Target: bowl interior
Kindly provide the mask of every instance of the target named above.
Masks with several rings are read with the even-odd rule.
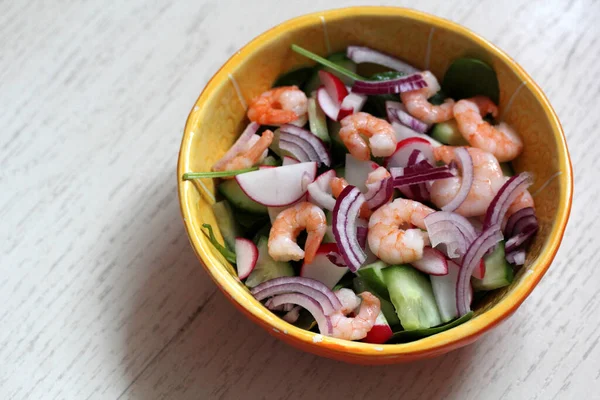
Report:
[[[387,356],[392,357],[446,344],[479,334],[486,327],[493,326],[515,309],[533,288],[547,268],[557,249],[569,213],[571,190],[571,172],[566,147],[559,122],[540,90],[526,73],[499,50],[465,29],[447,21],[409,10],[379,7],[363,7],[329,11],[297,18],[272,29],[254,40],[231,58],[209,83],[190,114],[185,130],[178,168],[178,180],[185,171],[207,171],[231,145],[248,122],[245,115],[247,101],[271,87],[276,77],[290,69],[314,64],[291,50],[290,45],[294,43],[321,55],[344,50],[349,44],[370,46],[405,60],[419,68],[430,69],[440,80],[449,65],[457,57],[472,56],[485,60],[496,70],[500,84],[500,116],[518,131],[525,143],[524,153],[513,163],[517,171],[531,171],[536,180],[530,190],[535,200],[540,229],[528,254],[526,264],[517,274],[511,286],[486,298],[476,310],[478,316],[467,324],[441,334],[409,344],[385,346]],[[210,207],[215,188],[211,179],[194,182],[180,182],[180,197],[184,219],[193,247],[220,288],[250,315],[263,324],[285,329],[291,340],[308,342],[310,347],[313,334],[302,331],[284,323],[257,303],[237,278],[234,269],[214,250],[201,230],[202,223],[216,224]],[[338,345],[337,350],[375,356],[383,354],[361,343],[352,343],[326,338],[314,346]]]

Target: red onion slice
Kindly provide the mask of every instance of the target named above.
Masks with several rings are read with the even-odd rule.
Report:
[[[283,304],[293,304],[298,305],[304,308],[313,315],[319,328],[320,333],[324,335],[331,335],[333,330],[330,318],[326,316],[320,304],[314,299],[304,294],[296,293],[280,294],[272,298],[271,303],[272,306],[276,307]]]
[[[429,125],[426,123],[414,117],[407,112],[405,107],[402,103],[398,102],[390,101],[386,101],[386,111],[388,119],[390,123],[397,122],[408,127],[417,132],[423,134],[429,129]]]
[[[285,151],[290,154],[301,162],[308,162],[312,161],[310,156],[303,148],[303,147],[298,144],[288,140],[284,137],[279,139],[279,146],[281,150]]]
[[[344,260],[342,256],[337,252],[331,251],[326,256],[331,262],[339,267],[346,267],[345,261]]]
[[[525,264],[526,254],[525,250],[516,250],[516,251],[508,253],[507,252],[506,259],[510,264],[511,264],[519,266]]]
[[[326,315],[330,315],[337,310],[326,295],[322,292],[309,286],[304,285],[300,283],[289,283],[287,284],[275,285],[254,294],[254,296],[259,302],[270,297],[286,293],[302,293],[318,301]]]
[[[406,173],[406,167],[404,170],[404,175],[397,177],[393,179],[393,183],[394,187],[398,187],[406,185],[425,183],[431,181],[450,178],[455,177],[455,174],[451,171],[449,167],[445,166],[430,169],[422,172],[418,172]]]
[[[431,143],[424,139],[420,138],[408,138],[397,143],[395,152],[385,160],[385,166],[389,169],[393,167],[404,167],[408,166],[408,161],[410,156],[414,150],[419,150],[430,164],[435,164],[435,160]]]
[[[258,130],[260,126],[257,122],[251,122],[245,129],[237,140],[229,150],[213,165],[212,169],[216,171],[224,166],[228,162],[235,157],[242,151],[246,150],[246,146],[250,139],[255,135]]]
[[[275,286],[294,284],[298,284],[317,290],[326,295],[333,306],[336,310],[341,309],[342,306],[337,297],[328,287],[319,281],[313,279],[295,276],[293,277],[283,277],[271,279],[256,286],[251,290],[252,295],[256,297],[261,292]]]
[[[365,261],[367,257],[360,244],[357,237],[357,220],[360,209],[365,200],[364,196],[359,189],[349,184],[339,196],[333,211],[333,221],[332,228],[334,236],[340,252],[347,266],[352,272],[356,272]]]
[[[366,247],[368,231],[368,227],[364,226],[358,226],[357,229],[357,239],[361,247],[361,248],[365,249]]]
[[[514,176],[507,180],[495,196],[487,210],[484,225],[484,229],[493,225],[502,223],[504,217],[510,206],[519,195],[533,183],[533,178],[530,173],[525,172]]]
[[[294,125],[289,124],[281,125],[280,131],[281,133],[280,138],[285,136],[290,142],[292,137],[296,137],[304,143],[299,143],[307,153],[316,158],[317,159],[311,160],[327,166],[331,166],[331,158],[330,154],[322,140],[309,131]]]
[[[453,211],[460,207],[460,206],[466,199],[471,189],[474,178],[474,168],[472,159],[466,148],[460,147],[454,148],[454,150],[459,166],[462,172],[462,177],[460,189],[452,200],[441,208],[444,211]]]
[[[386,94],[393,94],[406,92],[416,90],[429,86],[420,73],[416,73],[414,74],[384,81],[366,81],[356,80],[352,88],[352,92],[356,93],[369,95]]]
[[[485,229],[479,237],[472,243],[464,256],[457,283],[456,299],[457,303],[457,309],[460,316],[467,314],[470,310],[469,297],[470,278],[476,268],[485,254],[502,240],[503,236],[499,225],[495,224]]]
[[[393,193],[393,178],[386,178],[382,180],[372,183],[367,183],[366,185],[368,190],[365,196],[368,205],[371,210],[375,210],[384,204],[392,197]]]
[[[347,46],[346,56],[351,60],[357,64],[366,63],[371,63],[384,66],[394,70],[408,74],[419,72],[418,69],[407,63],[389,55],[367,47],[357,46]]]
[[[282,319],[289,323],[293,324],[294,323],[299,319],[299,313],[302,308],[303,307],[297,306],[293,306],[286,314],[282,316]]]
[[[514,228],[517,222],[521,220],[531,216],[535,217],[535,210],[531,207],[527,207],[519,210],[512,214],[509,218],[506,225],[504,232],[506,237],[510,237],[514,236],[517,232],[514,232]]]
[[[471,222],[466,218],[461,215],[451,212],[439,211],[429,214],[424,220],[425,224],[428,230],[430,229],[434,229],[439,222],[449,222],[461,232],[469,242],[469,244],[477,238],[477,234]]]

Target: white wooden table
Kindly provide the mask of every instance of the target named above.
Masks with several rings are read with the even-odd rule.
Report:
[[[156,399],[260,398],[547,399],[600,399],[600,360],[599,231],[600,88],[599,27],[600,4],[595,0],[518,2],[384,1],[379,3],[412,6],[464,24],[501,47],[524,66],[545,91],[564,125],[575,169],[575,199],[571,219],[562,246],[550,271],[515,315],[476,344],[436,359],[407,365],[370,367],[348,365],[302,353],[275,340],[242,316],[216,289],[194,256],[180,219],[175,176],[176,159],[186,115],[208,79],[235,50],[263,31],[295,15],[364,1],[155,1],[44,1],[6,0],[0,4],[0,399]]]

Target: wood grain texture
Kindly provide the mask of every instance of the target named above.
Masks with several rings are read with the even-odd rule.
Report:
[[[175,163],[186,114],[209,78],[233,52],[262,31],[298,14],[365,2],[356,1],[261,1],[131,1],[46,2],[0,1],[0,327],[0,399],[104,399],[313,398],[528,399],[599,399],[600,361],[598,250],[596,239],[600,226],[598,167],[600,113],[595,110],[600,89],[599,24],[600,4],[596,1],[525,1],[503,2],[383,1],[378,3],[411,6],[462,23],[504,49],[529,72],[547,94],[565,128],[575,169],[575,198],[570,224],[555,262],[536,290],[512,318],[472,346],[433,360],[406,365],[368,368],[346,365],[299,352],[279,342],[242,317],[219,292],[201,268],[190,247],[180,219],[176,190]]]

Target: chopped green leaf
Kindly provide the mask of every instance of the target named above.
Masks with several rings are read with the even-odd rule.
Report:
[[[322,57],[292,43],[291,49],[294,51],[321,64],[334,70],[355,80],[365,80],[364,78],[351,71],[346,69],[335,63]]]
[[[226,248],[218,242],[215,236],[211,224],[202,224],[203,227],[209,231],[208,236],[210,241],[213,245],[228,261],[232,263],[236,263],[236,254]]]
[[[308,80],[313,74],[313,67],[301,67],[303,68],[296,69],[284,74],[280,75],[277,79],[273,85],[273,87],[292,86],[294,85],[302,88]]]
[[[212,178],[229,177],[234,176],[248,172],[255,171],[259,169],[258,167],[250,167],[250,168],[235,170],[226,171],[208,172],[190,172],[184,173],[182,179],[185,180],[189,180],[203,178]]]
[[[499,98],[499,83],[496,73],[492,67],[486,63],[478,59],[472,58],[458,58],[452,62],[445,74],[444,78],[441,85],[444,92],[449,96],[456,100],[472,97],[478,95],[488,96],[494,103],[498,104]]]
[[[448,323],[440,326],[426,329],[423,329],[395,332],[392,337],[387,343],[389,344],[394,343],[405,343],[413,341],[437,334],[455,327],[464,323],[471,319],[473,315],[473,312],[469,312],[463,316]]]

